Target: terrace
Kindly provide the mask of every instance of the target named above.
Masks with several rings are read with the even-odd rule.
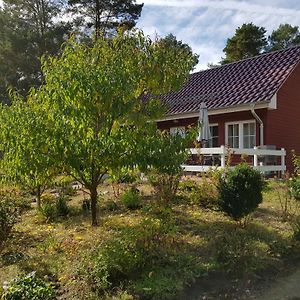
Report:
[[[192,148],[188,149],[191,156],[189,162],[183,166],[184,172],[206,172],[212,169],[224,169],[228,163],[232,167],[243,159],[249,163],[254,168],[266,175],[278,175],[282,177],[286,170],[285,158],[286,156],[286,151],[283,147],[279,150],[273,149],[265,149],[261,147],[255,147],[250,149],[230,148],[223,146],[219,147],[209,148]],[[228,160],[229,156],[231,160]]]

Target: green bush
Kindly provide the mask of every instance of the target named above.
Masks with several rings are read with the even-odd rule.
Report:
[[[174,174],[160,173],[156,171],[152,170],[152,172],[148,175],[148,179],[150,183],[153,187],[155,191],[157,197],[161,204],[168,206],[170,206],[170,205],[176,196],[177,191],[178,189],[181,176],[181,174]]]
[[[40,215],[48,222],[55,220],[55,218],[60,217],[65,217],[70,214],[70,209],[68,205],[67,204],[67,199],[64,195],[60,195],[58,198],[50,197],[43,198],[41,206],[39,210]]]
[[[244,217],[245,217],[255,210],[262,201],[262,193],[264,186],[264,181],[260,173],[252,168],[246,163],[242,163],[231,170],[228,170],[224,175],[220,177],[219,182],[219,199],[218,203],[222,211],[223,211],[233,219],[236,221],[240,221]]]
[[[172,247],[172,237],[171,228],[158,219],[148,219],[141,222],[137,227],[131,228],[126,228],[122,233],[111,240],[97,247],[89,252],[83,262],[83,264],[80,268],[83,278],[93,290],[100,294],[113,286],[117,286],[121,282],[137,276],[146,266],[152,265],[153,261],[156,257],[160,257],[159,253],[161,248],[166,248],[166,245]]]
[[[197,189],[192,192],[190,196],[190,199],[192,203],[200,205],[202,207],[206,208],[210,208],[214,207],[217,203],[218,199],[218,188],[214,183],[210,181],[205,178],[204,177],[198,185],[197,184]]]
[[[4,292],[1,299],[4,300],[45,300],[54,299],[55,294],[53,289],[50,284],[41,279],[36,276],[35,272],[31,273],[17,278],[11,282]]]
[[[289,182],[289,188],[291,196],[297,200],[300,200],[300,177],[297,176],[297,177],[292,178]]]
[[[144,265],[146,259],[138,249],[133,241],[128,236],[124,236],[110,241],[101,247],[95,249],[86,259],[84,264],[83,275],[92,289],[99,293],[101,293],[117,283],[122,279],[127,277],[135,272]]]
[[[125,207],[131,210],[137,209],[141,207],[141,198],[139,190],[136,188],[133,187],[128,190],[124,192],[124,193],[121,197],[121,201]]]
[[[300,241],[300,216],[294,216],[290,221],[291,226],[293,230],[293,239],[297,241]]]
[[[189,180],[185,180],[181,182],[180,181],[178,188],[178,190],[184,193],[189,193],[193,192],[197,190],[198,186],[196,182],[197,181]]]
[[[54,203],[47,203],[49,202],[42,204],[40,208],[39,209],[39,214],[44,218],[46,222],[50,222],[54,220],[56,218],[57,214],[56,207]]]
[[[19,209],[14,202],[14,199],[4,196],[0,195],[0,244],[0,248],[6,239],[8,238],[11,231],[14,225],[18,220],[19,215],[20,211]]]
[[[243,230],[234,230],[236,231],[229,232],[224,235],[217,237],[214,242],[214,246],[215,252],[214,256],[218,265],[227,272],[233,275],[240,276],[247,273],[252,273],[264,267],[263,261],[265,263],[269,248],[267,245],[259,241],[253,239]]]
[[[170,299],[184,299],[183,297],[179,298],[180,293],[183,292],[187,285],[203,274],[205,271],[204,267],[196,262],[195,258],[184,253],[180,253],[173,257],[169,261],[165,261],[164,264],[157,263],[150,266],[150,267],[143,269],[140,276],[134,281],[133,286],[135,292],[141,295],[141,299],[165,300]]]
[[[118,210],[118,204],[114,201],[111,200],[107,202],[106,205],[106,209],[109,211],[114,211]]]
[[[68,215],[70,211],[69,206],[67,204],[67,199],[64,195],[60,195],[56,200],[55,206],[56,204],[56,210],[57,216],[62,216],[64,217]]]

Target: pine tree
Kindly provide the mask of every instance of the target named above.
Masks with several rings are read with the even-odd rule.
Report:
[[[300,33],[298,25],[293,27],[293,26],[289,24],[282,24],[277,28],[279,29],[274,30],[270,36],[268,38],[269,44],[267,48],[267,51],[271,51],[278,50],[286,48],[300,44]]]
[[[236,29],[235,35],[227,40],[226,48],[222,49],[226,56],[220,63],[224,64],[259,55],[263,51],[267,44],[267,40],[265,36],[266,31],[264,27],[259,27],[251,23],[247,23],[249,24],[244,24]]]
[[[90,29],[95,32],[95,36],[97,37],[101,34],[105,34],[107,35],[113,33],[120,26],[124,26],[128,29],[134,28],[136,20],[140,17],[143,5],[144,4],[137,4],[135,0],[69,0],[70,10],[73,14],[75,16],[74,21],[75,26],[80,27],[86,32],[91,33],[86,29]]]
[[[54,0],[3,0],[3,6],[0,10],[0,24],[1,28],[0,35],[0,101],[4,102],[8,101],[8,94],[7,89],[11,87],[18,90],[21,94],[25,96],[31,87],[35,87],[40,85],[42,81],[42,77],[40,69],[40,56],[49,54],[54,55],[60,52],[61,46],[66,39],[71,28],[69,24],[61,21],[56,21],[61,17],[62,3]]]

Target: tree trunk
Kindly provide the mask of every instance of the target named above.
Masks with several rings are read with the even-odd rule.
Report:
[[[37,208],[40,209],[41,207],[41,188],[39,185],[36,190],[36,200]]]
[[[96,186],[92,186],[90,189],[91,205],[92,222],[92,226],[96,226],[98,225],[97,218],[97,200],[98,196],[97,189],[97,184]]]
[[[95,22],[95,39],[97,40],[99,38],[100,34],[100,0],[96,0],[96,4],[95,11],[96,15]]]

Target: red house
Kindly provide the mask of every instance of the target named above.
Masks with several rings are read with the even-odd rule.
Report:
[[[212,138],[209,142],[209,147],[219,147],[223,145],[233,148],[236,153],[249,149],[248,153],[252,154],[255,145],[260,149],[286,149],[286,170],[293,171],[291,151],[295,150],[300,155],[300,46],[290,48],[261,55],[222,66],[191,74],[188,80],[179,91],[162,96],[162,101],[167,109],[167,114],[163,119],[158,121],[158,127],[163,130],[178,131],[184,131],[188,125],[196,125],[198,120],[200,104],[204,101],[208,108],[209,120]],[[254,155],[254,165],[262,165],[268,161],[259,163]]]

